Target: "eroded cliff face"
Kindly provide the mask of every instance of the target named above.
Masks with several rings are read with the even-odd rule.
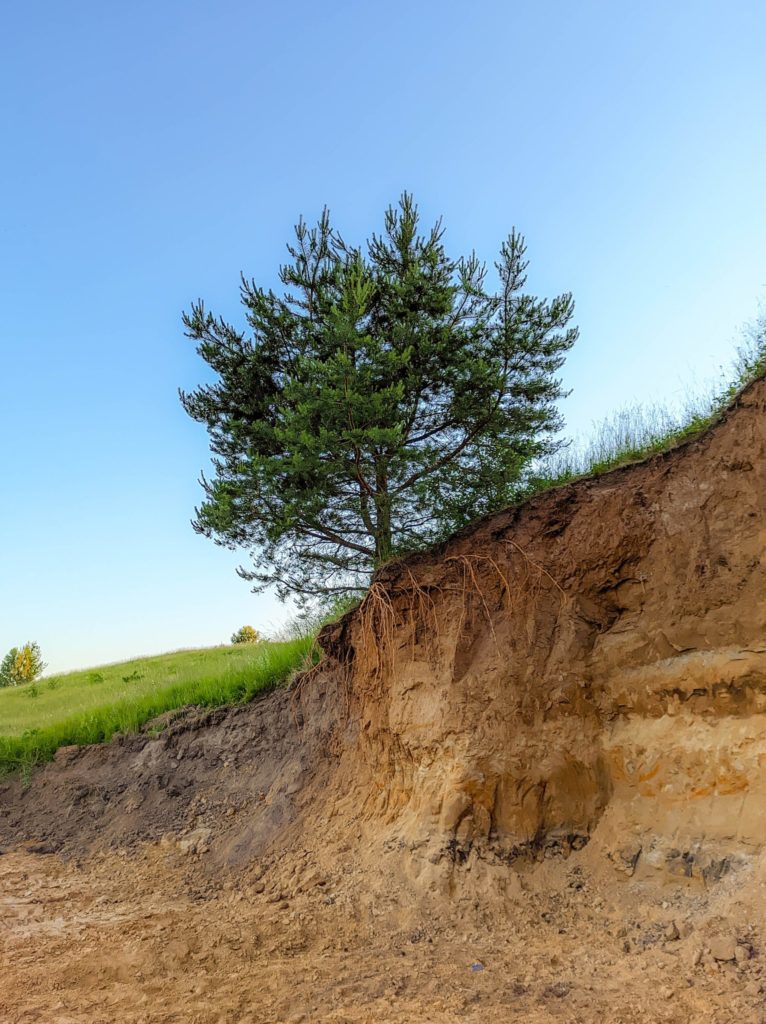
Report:
[[[766,384],[759,381],[701,438],[646,462],[546,493],[522,507],[497,514],[456,536],[442,548],[381,570],[361,609],[326,630],[321,640],[329,656],[323,672],[344,676],[348,695],[346,742],[340,769],[345,787],[361,793],[365,817],[381,819],[410,840],[464,859],[477,844],[509,859],[580,848],[589,842],[628,874],[655,866],[686,877],[718,877],[737,859],[758,851],[766,838]]]
[[[322,632],[325,659],[291,688],[247,707],[183,716],[161,734],[122,737],[105,746],[64,750],[24,788],[19,780],[0,786],[0,849],[28,839],[75,854],[203,831],[212,862],[243,866],[263,856],[305,849],[310,835],[335,859],[353,842],[369,841],[371,850],[408,849],[411,880],[440,891],[454,885],[455,869],[470,858],[506,869],[581,850],[580,860],[629,876],[661,871],[706,882],[751,859],[766,843],[766,392],[763,379],[751,385],[713,428],[692,442],[646,462],[549,492],[522,506],[491,516],[431,551],[381,570],[362,606]]]

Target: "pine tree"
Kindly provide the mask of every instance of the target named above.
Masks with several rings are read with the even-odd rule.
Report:
[[[570,293],[546,301],[525,293],[525,241],[515,230],[500,248],[497,291],[488,291],[486,268],[474,254],[453,260],[445,252],[441,221],[423,235],[413,197],[404,193],[397,207],[387,209],[383,234],[373,235],[364,248],[349,246],[332,227],[327,210],[313,229],[300,220],[279,277],[286,291],[280,296],[243,277],[240,290],[248,327],[244,332],[208,312],[200,299],[184,317],[185,330],[215,375],[214,382],[180,395],[186,412],[209,430],[214,469],[212,479],[202,477],[205,499],[196,512],[195,529],[223,545],[251,549],[254,566],[238,570],[259,589],[274,582],[282,596],[332,594],[367,585],[371,569],[392,557],[433,542],[480,515],[509,503],[529,462],[557,447],[551,437],[561,425],[555,404],[563,392],[556,374],[577,336]]]

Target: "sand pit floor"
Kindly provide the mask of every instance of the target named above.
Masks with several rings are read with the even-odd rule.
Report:
[[[501,922],[484,918],[480,907],[456,905],[439,914],[398,907],[396,894],[364,905],[355,893],[353,873],[286,895],[266,876],[208,877],[198,860],[189,861],[157,844],[137,851],[100,855],[80,866],[46,853],[12,852],[0,856],[0,1020],[5,1024],[99,1024],[116,1021],[126,1024],[265,1024],[269,1022],[544,1022],[758,1022],[766,1021],[763,956],[754,946],[732,963],[719,963],[699,952],[705,944],[692,933],[675,938],[674,923],[715,911],[704,892],[630,903],[580,878],[577,868],[562,870],[559,888],[525,888]]]

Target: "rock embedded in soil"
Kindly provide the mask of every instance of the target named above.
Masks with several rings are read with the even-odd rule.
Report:
[[[722,934],[712,938],[708,944],[709,951],[714,960],[724,963],[735,961],[737,957],[737,943],[736,936],[732,934]]]
[[[678,940],[680,937],[680,932],[674,920],[665,927],[664,936],[665,941],[670,942]]]

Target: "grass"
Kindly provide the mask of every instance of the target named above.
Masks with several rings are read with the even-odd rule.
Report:
[[[312,634],[281,641],[179,652],[45,678],[34,683],[0,689],[0,775],[20,770],[26,777],[34,767],[52,759],[59,746],[105,742],[117,733],[136,732],[148,721],[166,712],[188,705],[211,707],[247,701],[282,684],[308,659],[313,646]]]
[[[524,500],[540,492],[584,477],[597,476],[611,470],[668,450],[701,433],[713,424],[743,389],[754,380],[766,374],[766,310],[757,319],[745,328],[742,342],[737,348],[727,379],[696,395],[688,395],[679,408],[669,409],[663,406],[634,404],[626,406],[594,426],[594,432],[586,444],[569,443],[535,468],[523,486],[519,499]]]
[[[634,404],[623,407],[596,425],[591,437],[585,445],[571,443],[546,461],[531,482],[531,491],[543,490],[583,477],[598,476],[610,470],[667,450],[699,433],[712,423],[720,410],[712,403],[706,409],[701,401],[697,412],[674,412],[662,406]]]

